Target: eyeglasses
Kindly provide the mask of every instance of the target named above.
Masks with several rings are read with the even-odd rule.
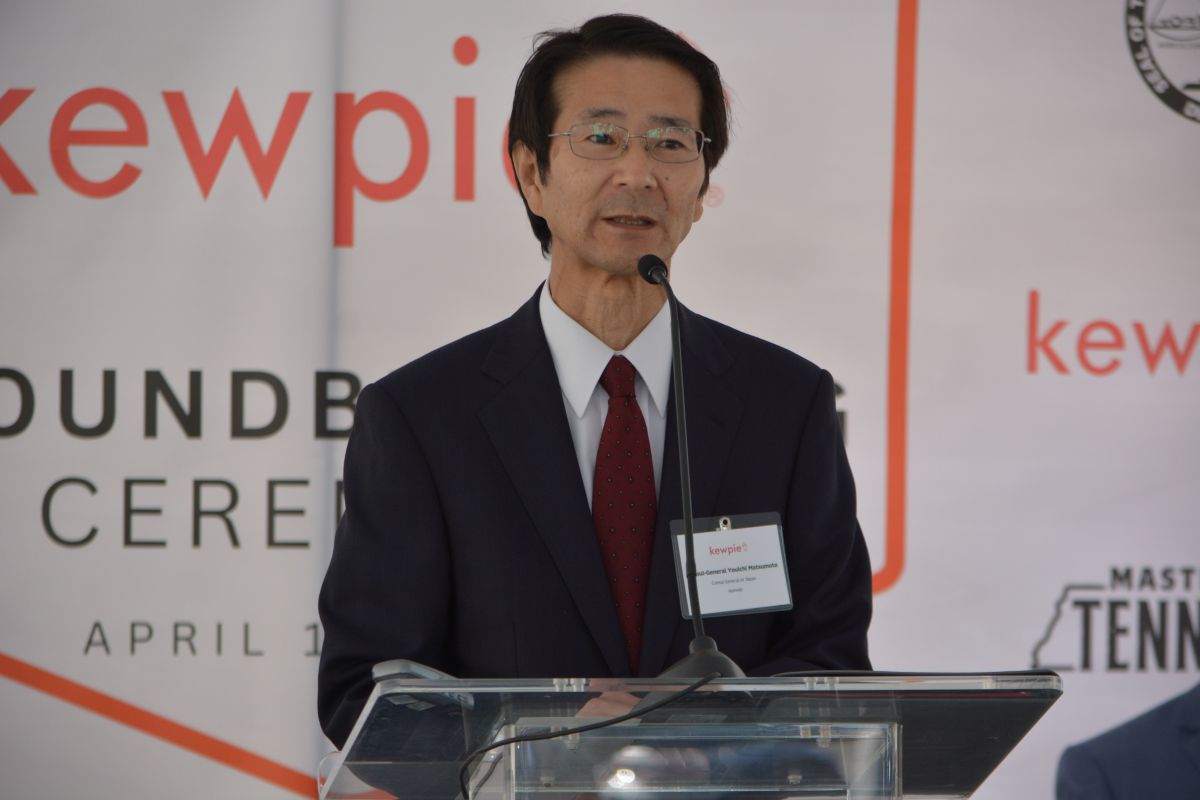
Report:
[[[595,160],[616,159],[624,153],[632,139],[644,139],[646,152],[660,162],[677,164],[692,162],[700,157],[704,144],[711,141],[702,132],[689,127],[666,127],[649,130],[642,134],[632,134],[624,127],[608,123],[578,123],[563,132],[549,134],[548,138],[567,137],[571,151],[577,156]]]

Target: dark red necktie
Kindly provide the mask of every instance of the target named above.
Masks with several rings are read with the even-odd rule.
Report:
[[[613,356],[599,382],[609,396],[608,410],[597,454],[592,499],[593,519],[612,595],[634,675],[638,672],[648,578],[656,518],[656,499],[653,463],[646,424],[635,397],[635,368],[624,356]]]

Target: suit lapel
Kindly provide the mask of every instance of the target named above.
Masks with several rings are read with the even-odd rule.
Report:
[[[482,370],[502,384],[494,400],[482,409],[479,416],[526,509],[559,570],[582,617],[613,675],[628,675],[631,669],[606,580],[563,404],[562,393],[541,326],[537,293],[509,321],[509,331],[486,358]]]
[[[684,382],[687,394],[688,433],[694,513],[696,517],[712,516],[727,509],[717,509],[715,505],[742,413],[742,404],[722,376],[732,363],[732,358],[703,318],[681,308],[681,337],[684,347]],[[682,518],[682,508],[673,387],[668,412],[653,558],[648,591],[640,673],[645,676],[657,675],[666,668],[669,649],[681,626],[691,626],[690,621],[682,619],[670,527],[670,520]]]

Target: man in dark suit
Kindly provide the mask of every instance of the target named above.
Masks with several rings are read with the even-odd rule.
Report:
[[[1200,798],[1200,683],[1189,691],[1101,735],[1065,750],[1059,762],[1057,780],[1057,800],[1141,800],[1145,798]]]
[[[716,66],[674,33],[642,18],[614,15],[544,37],[517,81],[510,127],[510,155],[533,228],[551,262],[548,282],[511,318],[420,358],[362,391],[345,462],[346,509],[319,602],[325,633],[319,680],[319,712],[326,735],[341,747],[371,689],[370,666],[385,659],[408,658],[462,677],[653,676],[687,653],[691,629],[680,613],[669,522],[682,516],[670,378],[669,318],[661,289],[644,282],[635,269],[639,256],[652,252],[667,262],[702,212],[704,191],[729,138],[722,86]],[[865,635],[871,612],[870,569],[855,515],[854,487],[838,428],[830,374],[792,353],[684,310],[681,319],[695,513],[698,517],[775,511],[781,514],[793,607],[790,611],[713,619],[707,628],[722,650],[752,675],[804,669],[869,668]]]

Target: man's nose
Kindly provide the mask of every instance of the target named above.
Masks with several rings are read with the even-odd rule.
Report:
[[[650,156],[648,148],[648,140],[644,137],[631,137],[627,142],[624,151],[615,161],[615,168],[614,178],[619,185],[651,188],[657,184],[654,167],[657,162]]]

